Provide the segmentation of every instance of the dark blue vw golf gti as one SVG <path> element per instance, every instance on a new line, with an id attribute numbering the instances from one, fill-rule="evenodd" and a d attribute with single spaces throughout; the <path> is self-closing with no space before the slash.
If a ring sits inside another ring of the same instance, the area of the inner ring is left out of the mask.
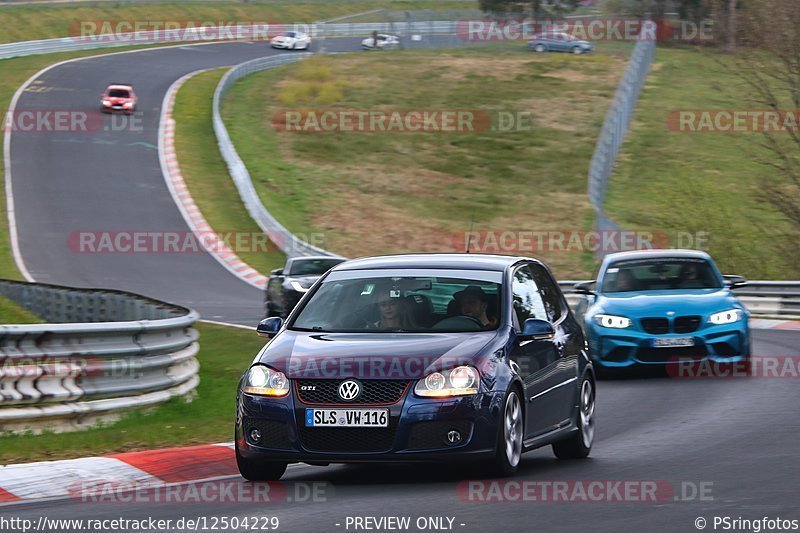
<path id="1" fill-rule="evenodd" d="M 309 290 L 285 322 L 276 316 L 260 322 L 258 333 L 271 338 L 241 380 L 238 391 L 235 439 L 236 457 L 241 474 L 249 480 L 273 480 L 282 477 L 288 463 L 431 462 L 466 460 L 485 464 L 496 475 L 511 475 L 517 470 L 522 452 L 551 444 L 557 458 L 584 458 L 590 453 L 594 435 L 595 378 L 582 331 L 546 265 L 528 258 L 466 254 L 389 256 L 348 261 L 334 267 Z"/>

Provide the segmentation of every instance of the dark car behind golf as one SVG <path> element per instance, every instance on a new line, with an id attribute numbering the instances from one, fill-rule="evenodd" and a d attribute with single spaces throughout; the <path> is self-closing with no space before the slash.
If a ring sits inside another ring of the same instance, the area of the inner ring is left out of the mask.
<path id="1" fill-rule="evenodd" d="M 545 264 L 529 258 L 465 254 L 388 256 L 347 261 L 331 269 L 301 301 L 285 322 L 279 317 L 264 319 L 257 330 L 271 339 L 242 378 L 238 388 L 235 445 L 240 473 L 249 480 L 280 479 L 288 463 L 416 462 L 478 461 L 500 476 L 516 472 L 523 452 L 550 444 L 558 458 L 588 457 L 594 437 L 595 377 L 581 329 Z"/>
<path id="2" fill-rule="evenodd" d="M 327 256 L 309 256 L 305 257 L 288 258 L 283 269 L 273 270 L 269 276 L 265 293 L 265 310 L 266 316 L 276 316 L 287 317 L 302 297 L 320 277 L 332 267 L 344 261 L 344 258 Z"/>

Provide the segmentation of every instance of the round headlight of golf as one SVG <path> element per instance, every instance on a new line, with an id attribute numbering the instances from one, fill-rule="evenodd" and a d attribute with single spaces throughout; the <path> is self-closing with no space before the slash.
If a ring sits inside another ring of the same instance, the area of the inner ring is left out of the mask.
<path id="1" fill-rule="evenodd" d="M 450 383 L 454 389 L 465 389 L 474 385 L 476 381 L 476 376 L 475 371 L 470 367 L 466 366 L 462 366 L 453 369 L 450 373 Z"/>
<path id="2" fill-rule="evenodd" d="M 287 395 L 289 391 L 289 383 L 287 378 L 284 373 L 258 364 L 251 367 L 248 372 L 244 383 L 243 392 L 249 394 L 261 396 L 276 397 L 282 397 Z"/>
<path id="3" fill-rule="evenodd" d="M 438 372 L 434 372 L 425 378 L 425 385 L 427 389 L 432 390 L 439 390 L 443 388 L 445 383 L 445 379 L 444 375 Z"/>

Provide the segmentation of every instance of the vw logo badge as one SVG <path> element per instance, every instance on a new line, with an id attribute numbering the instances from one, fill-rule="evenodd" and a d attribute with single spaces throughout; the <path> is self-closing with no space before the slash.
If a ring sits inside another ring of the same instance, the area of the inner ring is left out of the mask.
<path id="1" fill-rule="evenodd" d="M 341 383 L 338 388 L 338 394 L 341 399 L 345 401 L 352 401 L 359 397 L 361 390 L 361 386 L 357 381 L 353 380 L 346 380 Z"/>

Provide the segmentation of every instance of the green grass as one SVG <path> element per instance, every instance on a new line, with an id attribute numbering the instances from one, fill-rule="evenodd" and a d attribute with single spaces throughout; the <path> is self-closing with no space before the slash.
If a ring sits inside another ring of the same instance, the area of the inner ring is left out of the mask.
<path id="1" fill-rule="evenodd" d="M 229 174 L 225 163 L 220 154 L 212 126 L 212 97 L 217 84 L 226 69 L 219 69 L 197 75 L 186 82 L 179 91 L 174 110 L 176 125 L 175 141 L 181 172 L 194 199 L 209 224 L 220 234 L 238 232 L 253 235 L 263 233 L 248 213 Z M 286 258 L 270 242 L 269 252 L 256 249 L 236 247 L 232 238 L 228 243 L 241 259 L 262 273 L 267 273 L 273 269 L 282 267 Z M 248 238 L 245 243 L 252 242 Z"/>
<path id="2" fill-rule="evenodd" d="M 0 296 L 0 325 L 5 324 L 23 324 L 42 323 L 42 320 L 34 314 L 10 299 Z"/>
<path id="3" fill-rule="evenodd" d="M 637 109 L 633 127 L 624 146 L 612 180 L 607 205 L 610 216 L 627 229 L 655 229 L 673 237 L 673 244 L 681 244 L 675 238 L 679 232 L 708 234 L 708 249 L 725 272 L 744 275 L 752 279 L 796 279 L 800 273 L 800 253 L 796 243 L 798 236 L 784 217 L 765 200 L 761 192 L 765 180 L 779 179 L 774 170 L 758 162 L 769 157 L 760 145 L 763 140 L 759 134 L 688 133 L 667 130 L 667 116 L 673 110 L 738 110 L 759 109 L 764 107 L 747 103 L 745 87 L 724 66 L 728 58 L 713 51 L 700 51 L 683 48 L 663 48 L 658 50 L 655 69 L 650 76 Z"/>
<path id="4" fill-rule="evenodd" d="M 197 324 L 201 334 L 199 355 L 201 380 L 194 400 L 190 402 L 177 398 L 150 410 L 133 412 L 118 422 L 101 427 L 79 432 L 20 436 L 10 435 L 0 437 L 0 464 L 81 457 L 174 446 L 182 446 L 232 441 L 235 412 L 235 397 L 238 380 L 264 342 L 253 332 L 241 329 L 207 324 Z"/>
<path id="5" fill-rule="evenodd" d="M 300 22 L 308 23 L 379 8 L 400 11 L 422 9 L 460 9 L 478 6 L 444 0 L 334 0 L 299 1 L 279 0 L 266 2 L 239 2 L 229 1 L 203 2 L 102 2 L 95 4 L 62 4 L 15 6 L 0 6 L 0 43 L 80 35 L 80 22 L 85 21 L 106 21 L 115 23 L 119 21 L 181 21 L 266 22 L 276 24 Z"/>
<path id="6" fill-rule="evenodd" d="M 223 118 L 267 208 L 294 233 L 324 233 L 324 247 L 350 257 L 389 252 L 454 250 L 454 237 L 468 231 L 474 218 L 475 230 L 581 230 L 591 226 L 590 208 L 585 194 L 588 166 L 602 122 L 630 52 L 630 46 L 609 43 L 593 56 L 576 57 L 566 54 L 533 55 L 518 44 L 444 50 L 362 54 L 319 58 L 245 77 L 232 88 L 223 105 Z M 353 110 L 476 110 L 496 117 L 499 111 L 532 113 L 533 127 L 522 131 L 486 131 L 467 133 L 290 133 L 277 131 L 271 123 L 276 113 L 300 108 Z M 581 254 L 535 250 L 533 254 L 548 259 L 562 278 L 586 273 L 586 258 Z"/>

